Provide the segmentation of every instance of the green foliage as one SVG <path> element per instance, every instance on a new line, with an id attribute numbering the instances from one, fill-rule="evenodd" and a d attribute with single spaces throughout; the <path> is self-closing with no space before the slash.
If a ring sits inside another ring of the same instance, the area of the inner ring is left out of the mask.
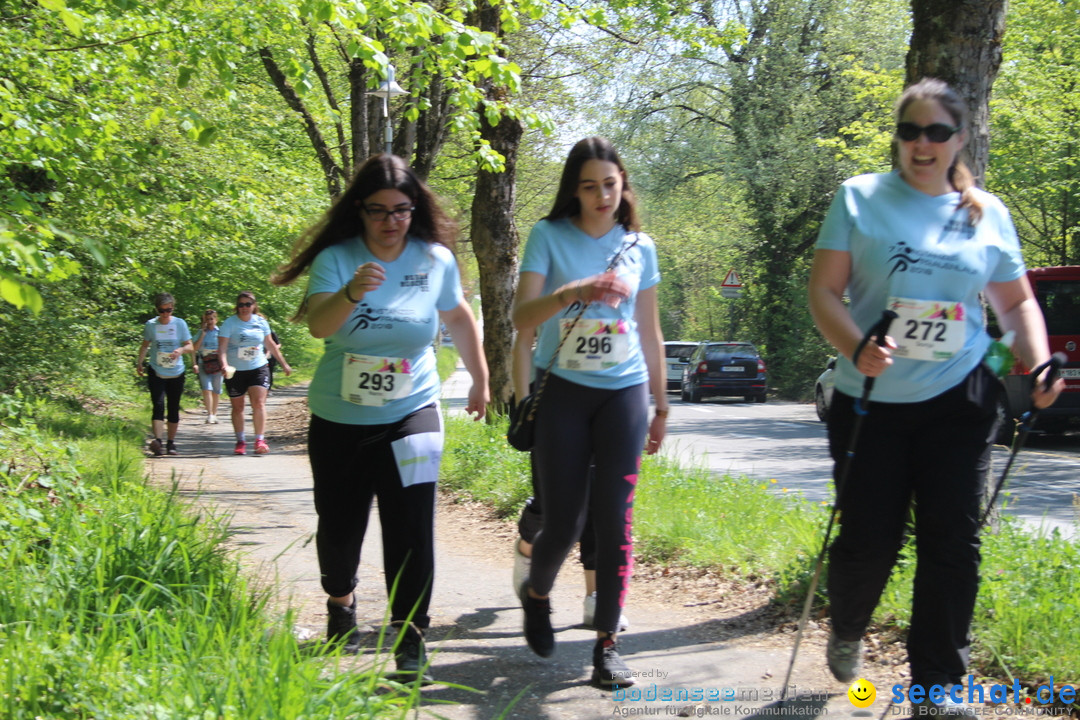
<path id="1" fill-rule="evenodd" d="M 532 492 L 530 476 L 529 454 L 513 450 L 506 441 L 506 421 L 476 422 L 463 416 L 446 415 L 446 442 L 440 468 L 440 483 L 443 488 L 491 506 L 500 517 L 507 517 L 517 513 Z"/>
<path id="2" fill-rule="evenodd" d="M 999 195 L 1009 207 L 1024 247 L 1028 266 L 1080 264 L 1080 118 L 1080 36 L 1077 32 L 1080 4 L 1074 0 L 1018 0 L 1009 4 L 1001 70 L 991 101 L 991 157 L 988 169 L 987 189 Z"/>

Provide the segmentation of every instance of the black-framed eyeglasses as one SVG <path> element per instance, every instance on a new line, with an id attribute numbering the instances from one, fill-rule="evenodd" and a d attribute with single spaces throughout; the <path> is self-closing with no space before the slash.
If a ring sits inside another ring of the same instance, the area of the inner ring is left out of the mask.
<path id="1" fill-rule="evenodd" d="M 251 307 L 255 304 L 252 302 L 240 302 L 242 303 L 237 303 L 237 307 L 240 308 L 244 308 Z"/>
<path id="2" fill-rule="evenodd" d="M 902 141 L 915 141 L 920 135 L 925 134 L 927 140 L 933 143 L 943 143 L 947 141 L 955 134 L 960 131 L 961 127 L 955 127 L 941 123 L 934 123 L 924 127 L 910 122 L 899 122 L 896 127 L 896 134 Z"/>
<path id="3" fill-rule="evenodd" d="M 158 312 L 161 314 L 166 314 L 173 313 L 174 309 L 175 308 L 158 308 Z"/>
<path id="4" fill-rule="evenodd" d="M 363 207 L 364 212 L 373 220 L 377 222 L 381 222 L 392 216 L 395 220 L 402 221 L 410 219 L 415 207 L 399 208 L 388 210 L 380 208 L 373 208 Z"/>

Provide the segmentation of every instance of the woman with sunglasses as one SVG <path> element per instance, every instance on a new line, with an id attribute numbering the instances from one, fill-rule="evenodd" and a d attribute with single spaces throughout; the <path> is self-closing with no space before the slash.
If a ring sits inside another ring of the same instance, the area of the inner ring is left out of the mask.
<path id="1" fill-rule="evenodd" d="M 632 568 L 631 522 L 634 493 L 643 446 L 649 454 L 657 452 L 665 436 L 668 409 L 662 335 L 658 318 L 657 288 L 660 278 L 655 243 L 639 231 L 634 197 L 622 162 L 609 140 L 593 136 L 577 143 L 568 155 L 551 212 L 533 227 L 525 248 L 512 316 L 516 330 L 527 338 L 538 332 L 535 360 L 538 403 L 532 459 L 541 489 L 543 525 L 534 538 L 528 575 L 520 593 L 524 614 L 524 634 L 530 649 L 545 658 L 555 650 L 549 595 L 562 564 L 591 514 L 597 545 L 595 631 L 592 681 L 603 688 L 632 685 L 635 679 L 617 652 L 617 634 Z M 655 416 L 648 416 L 649 393 L 656 399 Z"/>
<path id="2" fill-rule="evenodd" d="M 272 339 L 270 325 L 259 313 L 254 293 L 244 291 L 239 294 L 236 301 L 236 314 L 228 318 L 221 326 L 218 338 L 219 354 L 224 360 L 225 384 L 231 401 L 231 419 L 236 438 L 235 455 L 246 455 L 246 441 L 244 415 L 246 397 L 251 399 L 253 427 L 255 434 L 254 453 L 262 455 L 270 452 L 264 436 L 266 416 L 265 406 L 270 382 L 267 356 L 272 355 L 278 359 L 286 376 L 291 374 L 291 368 Z"/>
<path id="3" fill-rule="evenodd" d="M 206 424 L 217 424 L 217 411 L 222 390 L 222 370 L 218 344 L 219 329 L 217 325 L 218 315 L 216 310 L 206 309 L 203 313 L 200 330 L 195 340 L 194 349 L 201 391 L 207 414 Z"/>
<path id="4" fill-rule="evenodd" d="M 180 403 L 185 379 L 185 366 L 183 355 L 194 351 L 188 326 L 184 320 L 174 316 L 175 300 L 170 293 L 160 293 L 154 297 L 157 317 L 145 322 L 142 340 L 135 369 L 139 377 L 146 376 L 152 401 L 152 425 L 153 437 L 149 446 L 152 453 L 157 456 L 164 454 L 177 455 L 175 440 L 178 428 Z M 153 351 L 149 356 L 149 367 L 144 368 L 148 350 L 152 347 Z M 162 443 L 163 429 L 167 434 L 166 444 Z"/>
<path id="5" fill-rule="evenodd" d="M 355 654 L 361 639 L 356 623 L 357 571 L 373 498 L 378 498 L 386 589 L 391 599 L 390 621 L 399 630 L 394 650 L 397 679 L 404 681 L 429 681 L 423 636 L 430 623 L 429 608 L 434 570 L 434 510 L 443 432 L 439 403 L 440 387 L 433 346 L 441 322 L 447 326 L 472 381 L 465 410 L 482 419 L 489 399 L 488 372 L 477 325 L 463 294 L 453 249 L 455 229 L 429 190 L 402 158 L 384 153 L 365 161 L 344 193 L 302 239 L 296 254 L 273 281 L 283 285 L 308 272 L 307 296 L 296 316 L 306 320 L 312 336 L 325 339 L 325 350 L 308 391 L 312 415 L 308 439 L 318 523 L 316 543 L 328 613 L 327 639 Z"/>
<path id="6" fill-rule="evenodd" d="M 828 584 L 832 623 L 826 658 L 834 677 L 847 684 L 859 676 L 863 635 L 902 546 L 912 498 L 917 555 L 911 623 L 907 641 L 912 685 L 944 687 L 946 694 L 917 705 L 916 715 L 968 713 L 959 701 L 969 652 L 969 632 L 978 588 L 980 510 L 1002 387 L 983 360 L 991 341 L 985 327 L 981 293 L 990 301 L 1003 331 L 1016 331 L 1015 354 L 1030 368 L 1050 359 L 1044 322 L 1025 275 L 1018 239 L 1008 212 L 997 198 L 979 189 L 960 156 L 968 137 L 967 109 L 962 99 L 942 81 L 927 78 L 905 89 L 897 105 L 894 145 L 899 168 L 891 173 L 856 176 L 842 184 L 820 230 L 809 287 L 810 308 L 820 331 L 843 356 L 837 364 L 836 391 L 828 420 L 829 447 L 845 486 L 836 488 L 841 530 L 830 548 Z M 861 339 L 887 308 L 898 313 L 884 344 L 869 343 L 857 352 Z M 1038 408 L 1051 404 L 1062 387 L 1060 379 L 1048 392 L 1038 382 L 1031 398 Z M 868 408 L 856 407 L 866 377 L 876 378 Z M 854 456 L 846 458 L 856 413 L 863 415 Z"/>

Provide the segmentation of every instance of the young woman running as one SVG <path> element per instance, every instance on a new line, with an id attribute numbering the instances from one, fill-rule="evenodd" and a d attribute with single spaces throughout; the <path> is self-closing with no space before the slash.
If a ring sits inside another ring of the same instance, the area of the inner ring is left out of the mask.
<path id="1" fill-rule="evenodd" d="M 980 510 L 1001 385 L 982 361 L 991 341 L 984 326 L 980 292 L 990 301 L 1003 331 L 1016 330 L 1015 354 L 1031 368 L 1050 358 L 1043 317 L 1026 279 L 1017 236 L 1007 210 L 997 198 L 974 187 L 973 175 L 959 158 L 968 137 L 966 104 L 943 82 L 927 78 L 906 89 L 897 104 L 895 139 L 898 171 L 852 177 L 841 186 L 820 231 L 809 288 L 810 309 L 821 332 L 841 353 L 828 425 L 830 449 L 840 478 L 865 377 L 877 378 L 844 487 L 837 488 L 841 530 L 830 549 L 828 588 L 833 626 L 827 650 L 829 668 L 845 684 L 859 676 L 863 634 L 899 553 L 911 501 L 914 497 L 917 562 L 908 648 L 912 684 L 954 690 L 966 673 L 970 626 L 978 587 Z M 855 357 L 857 345 L 886 308 L 899 314 L 884 345 L 870 343 Z M 918 704 L 917 715 L 966 713 L 955 691 L 941 701 Z M 1048 392 L 1038 383 L 1031 396 L 1037 408 L 1052 404 L 1062 386 L 1060 379 Z M 841 298 L 850 293 L 850 308 Z"/>
<path id="2" fill-rule="evenodd" d="M 633 676 L 617 652 L 616 634 L 632 568 L 631 522 L 633 498 L 643 443 L 650 454 L 657 452 L 665 435 L 668 409 L 662 335 L 658 318 L 656 287 L 660 279 L 654 242 L 638 230 L 635 201 L 621 160 L 608 140 L 594 137 L 577 142 L 566 161 L 552 211 L 533 228 L 526 246 L 513 311 L 513 323 L 520 333 L 539 332 L 534 364 L 540 371 L 536 386 L 547 383 L 537 411 L 533 459 L 542 489 L 543 525 L 534 542 L 528 580 L 521 595 L 527 643 L 544 658 L 555 652 L 548 594 L 572 544 L 580 538 L 587 511 L 591 512 L 597 538 L 595 641 L 593 681 L 603 687 L 633 684 Z M 656 415 L 648 420 L 649 392 L 656 399 Z M 588 481 L 590 460 L 595 462 L 595 475 Z"/>
<path id="3" fill-rule="evenodd" d="M 243 456 L 246 452 L 246 442 L 244 412 L 246 397 L 251 399 L 253 427 L 255 434 L 254 454 L 265 454 L 270 451 L 264 436 L 266 416 L 265 404 L 270 382 L 267 356 L 272 355 L 278 359 L 286 376 L 291 374 L 291 369 L 273 340 L 269 324 L 258 312 L 258 305 L 253 293 L 245 291 L 237 295 L 235 316 L 228 317 L 221 327 L 218 338 L 220 356 L 225 360 L 225 382 L 231 402 L 231 419 L 236 438 L 234 454 Z"/>
<path id="4" fill-rule="evenodd" d="M 454 227 L 429 190 L 402 158 L 385 154 L 370 158 L 326 215 L 306 233 L 294 258 L 274 280 L 284 285 L 309 272 L 307 297 L 299 312 L 315 338 L 325 338 L 325 351 L 309 388 L 310 411 L 309 450 L 318 520 L 316 544 L 329 616 L 327 638 L 356 653 L 360 642 L 356 621 L 357 570 L 373 497 L 378 498 L 387 594 L 393 593 L 390 619 L 400 630 L 395 648 L 396 676 L 403 680 L 429 681 L 423 635 L 430 623 L 429 608 L 434 570 L 433 530 L 436 486 L 443 443 L 443 428 L 439 405 L 440 387 L 433 344 L 441 322 L 447 327 L 472 379 L 466 410 L 482 419 L 489 399 L 488 372 L 475 319 L 463 295 L 454 250 Z"/>
<path id="5" fill-rule="evenodd" d="M 216 310 L 208 309 L 203 312 L 200 330 L 195 340 L 194 347 L 199 380 L 204 403 L 207 413 L 206 424 L 217 424 L 217 411 L 222 390 L 223 368 L 208 372 L 208 364 L 214 363 L 220 366 L 221 360 L 218 350 L 218 340 L 219 330 L 217 324 L 218 316 Z"/>
<path id="6" fill-rule="evenodd" d="M 185 378 L 185 366 L 183 355 L 193 352 L 190 331 L 185 321 L 173 315 L 176 302 L 170 293 L 159 293 L 155 298 L 155 305 L 158 315 L 145 323 L 135 371 L 141 377 L 146 375 L 152 402 L 152 425 L 153 437 L 149 445 L 151 452 L 156 456 L 177 454 L 175 439 L 178 429 L 180 404 Z M 148 351 L 152 346 L 154 351 L 149 355 L 149 368 L 143 369 Z M 166 442 L 161 442 L 164 434 Z"/>

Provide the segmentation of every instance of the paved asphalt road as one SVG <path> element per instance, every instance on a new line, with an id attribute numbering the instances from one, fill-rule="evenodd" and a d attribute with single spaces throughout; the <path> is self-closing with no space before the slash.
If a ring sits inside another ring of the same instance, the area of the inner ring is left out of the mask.
<path id="1" fill-rule="evenodd" d="M 800 493 L 809 500 L 831 500 L 832 460 L 828 457 L 825 424 L 817 420 L 814 405 L 771 401 L 763 405 L 718 397 L 699 404 L 685 403 L 672 393 L 667 454 L 687 464 L 699 463 L 718 473 L 744 475 L 767 482 L 775 493 Z M 1004 496 L 1006 513 L 1020 517 L 1032 527 L 1057 528 L 1068 537 L 1077 537 L 1077 509 L 1073 504 L 1074 495 L 1080 492 L 1080 435 L 1074 432 L 1063 436 L 1031 436 L 1012 467 Z M 994 448 L 993 477 L 997 482 L 1010 454 L 1004 446 Z"/>

